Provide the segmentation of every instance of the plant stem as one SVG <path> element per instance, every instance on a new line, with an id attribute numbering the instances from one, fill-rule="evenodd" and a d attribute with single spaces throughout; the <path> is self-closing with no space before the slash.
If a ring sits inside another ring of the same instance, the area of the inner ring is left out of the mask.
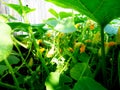
<path id="1" fill-rule="evenodd" d="M 10 71 L 14 81 L 17 88 L 19 90 L 20 88 L 19 89 L 19 84 L 16 77 L 12 68 L 7 59 L 4 60 L 6 64 L 8 67 L 9 71 Z"/>
<path id="2" fill-rule="evenodd" d="M 17 87 L 6 83 L 0 82 L 0 86 L 3 87 L 8 88 L 12 90 L 18 89 L 17 88 Z M 21 88 L 21 90 L 22 90 L 22 89 Z"/>
<path id="3" fill-rule="evenodd" d="M 101 65 L 102 73 L 104 81 L 103 80 L 104 84 L 105 84 L 106 80 L 107 82 L 106 78 L 107 80 L 106 76 L 107 78 L 106 74 L 107 76 L 106 71 L 106 67 L 105 54 L 104 41 L 104 27 L 101 26 L 101 45 L 102 43 L 101 52 L 101 57 L 102 61 L 101 59 Z"/>
<path id="4" fill-rule="evenodd" d="M 23 19 L 25 22 L 25 23 L 29 23 L 29 22 L 27 18 L 26 11 L 25 13 L 24 8 L 21 0 L 19 0 L 19 3 L 21 7 L 22 11 L 22 15 Z"/>
<path id="5" fill-rule="evenodd" d="M 39 58 L 42 63 L 42 65 L 45 69 L 48 75 L 49 73 L 49 71 L 46 65 L 45 66 L 45 61 L 42 57 L 42 55 L 39 50 L 39 46 L 37 44 L 32 30 L 32 29 L 31 25 L 29 28 L 28 26 L 28 29 L 30 36 L 29 36 L 31 41 L 33 44 L 35 48 L 37 53 L 35 54 L 37 54 Z M 21 6 L 22 11 L 23 13 L 22 14 L 23 20 L 24 18 L 25 23 L 29 23 L 29 21 L 26 15 L 27 15 L 26 12 L 25 12 L 23 7 L 22 2 L 23 1 L 19 0 L 19 2 Z"/>
<path id="6" fill-rule="evenodd" d="M 118 59 L 118 73 L 119 83 L 119 87 L 120 85 L 120 52 L 119 50 Z"/>
<path id="7" fill-rule="evenodd" d="M 39 47 L 36 41 L 31 27 L 28 28 L 28 29 L 30 33 L 32 41 L 37 53 L 36 53 L 38 56 L 42 64 L 42 65 L 45 69 L 47 73 L 48 75 L 49 73 L 48 67 L 47 67 L 44 59 L 43 58 L 41 53 L 40 52 Z"/>

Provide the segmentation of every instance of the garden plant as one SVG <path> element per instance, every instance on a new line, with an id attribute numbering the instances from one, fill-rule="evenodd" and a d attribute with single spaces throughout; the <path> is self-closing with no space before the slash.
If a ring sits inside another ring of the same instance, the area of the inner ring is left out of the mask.
<path id="1" fill-rule="evenodd" d="M 120 30 L 119 26 L 116 31 L 110 31 L 112 28 L 108 26 L 107 31 L 105 31 L 105 27 L 109 24 L 109 25 L 118 24 L 114 21 L 111 21 L 115 19 L 119 21 L 120 13 L 120 0 L 45 0 L 46 2 L 50 2 L 58 6 L 71 9 L 71 12 L 63 12 L 65 11 L 58 12 L 51 8 L 50 7 L 49 11 L 54 17 L 43 19 L 43 23 L 37 24 L 31 24 L 27 18 L 27 14 L 36 10 L 22 4 L 22 0 L 18 0 L 20 4 L 15 4 L 4 2 L 0 0 L 6 6 L 13 9 L 22 17 L 23 21 L 19 22 L 16 19 L 16 18 L 10 15 L 5 15 L 1 14 L 0 17 L 0 90 L 11 90 L 112 90 L 116 88 L 120 89 Z M 74 13 L 77 11 L 79 13 Z"/>

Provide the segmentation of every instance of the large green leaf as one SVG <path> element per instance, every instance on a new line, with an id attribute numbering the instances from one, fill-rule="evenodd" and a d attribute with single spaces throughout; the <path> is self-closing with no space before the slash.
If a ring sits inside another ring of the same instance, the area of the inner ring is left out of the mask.
<path id="1" fill-rule="evenodd" d="M 92 19 L 99 23 L 100 25 L 104 26 L 108 23 L 113 19 L 119 17 L 120 17 L 120 10 L 119 12 L 120 8 L 120 0 L 47 0 L 45 1 L 51 2 L 59 6 L 66 8 L 71 8 L 76 10 L 88 16 Z"/>
<path id="2" fill-rule="evenodd" d="M 84 76 L 88 76 L 91 77 L 92 75 L 92 73 L 88 67 L 87 63 L 77 63 L 77 65 L 76 63 L 70 71 L 70 75 L 73 79 L 78 80 L 80 80 L 78 79 Z"/>
<path id="3" fill-rule="evenodd" d="M 74 90 L 108 90 L 105 88 L 100 84 L 93 79 L 88 77 L 82 77 L 75 85 L 73 89 Z"/>
<path id="4" fill-rule="evenodd" d="M 4 23 L 1 23 L 0 21 L 0 61 L 3 61 L 1 60 L 6 59 L 11 52 L 12 51 L 13 43 L 11 37 L 10 33 L 11 35 L 11 30 L 10 26 Z"/>

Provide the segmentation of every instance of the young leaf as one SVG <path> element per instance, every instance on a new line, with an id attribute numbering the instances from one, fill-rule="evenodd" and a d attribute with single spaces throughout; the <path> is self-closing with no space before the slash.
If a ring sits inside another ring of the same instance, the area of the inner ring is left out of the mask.
<path id="1" fill-rule="evenodd" d="M 1 23 L 0 21 L 0 61 L 1 61 L 7 58 L 11 52 L 12 51 L 13 43 L 11 37 L 11 30 L 10 26 L 4 23 Z"/>
<path id="2" fill-rule="evenodd" d="M 99 23 L 100 25 L 104 26 L 110 22 L 111 20 L 120 16 L 120 11 L 119 13 L 120 8 L 120 4 L 119 6 L 120 0 L 45 0 L 47 1 L 55 4 L 62 7 L 67 8 L 71 8 L 76 10 L 88 16 L 92 19 Z"/>
<path id="3" fill-rule="evenodd" d="M 88 77 L 82 77 L 75 85 L 73 89 L 74 90 L 108 90 L 105 88 L 100 84 L 93 79 Z"/>
<path id="4" fill-rule="evenodd" d="M 32 9 L 27 6 L 23 6 L 15 4 L 5 4 L 10 7 L 20 14 L 22 17 L 23 13 L 27 14 L 35 10 L 36 9 Z"/>
<path id="5" fill-rule="evenodd" d="M 48 20 L 45 20 L 45 22 L 48 26 L 53 27 L 55 27 L 57 25 L 58 21 L 54 18 L 48 18 Z"/>
<path id="6" fill-rule="evenodd" d="M 59 17 L 58 13 L 53 9 L 51 8 L 50 7 L 49 12 L 57 18 L 59 18 Z"/>
<path id="7" fill-rule="evenodd" d="M 56 25 L 55 30 L 59 31 L 60 32 L 67 33 L 71 33 L 75 31 L 76 31 L 76 29 L 74 25 L 73 19 L 71 18 L 66 18 L 64 21 L 64 19 L 59 23 Z"/>
<path id="8" fill-rule="evenodd" d="M 69 17 L 73 16 L 72 15 L 72 13 L 70 12 L 59 12 L 59 15 L 61 19 Z"/>

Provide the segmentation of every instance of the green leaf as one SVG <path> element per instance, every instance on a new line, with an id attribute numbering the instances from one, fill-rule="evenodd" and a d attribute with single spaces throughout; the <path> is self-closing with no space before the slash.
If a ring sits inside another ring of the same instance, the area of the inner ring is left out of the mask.
<path id="1" fill-rule="evenodd" d="M 7 24 L 13 29 L 17 31 L 18 29 L 18 31 L 23 30 L 28 31 L 28 26 L 29 28 L 30 24 L 28 24 L 20 22 L 8 22 Z"/>
<path id="2" fill-rule="evenodd" d="M 1 23 L 0 21 L 0 61 L 2 61 L 2 60 L 7 58 L 11 52 L 12 51 L 13 43 L 11 37 L 11 30 L 10 26 L 4 23 Z"/>
<path id="3" fill-rule="evenodd" d="M 61 22 L 60 22 L 56 25 L 55 30 L 56 30 L 60 32 L 67 33 L 71 33 L 75 31 L 76 31 L 76 29 L 74 25 L 74 22 L 72 18 L 68 18 L 61 20 Z"/>
<path id="4" fill-rule="evenodd" d="M 4 72 L 4 71 L 8 69 L 8 67 L 4 65 L 0 65 L 0 74 L 1 76 Z"/>
<path id="5" fill-rule="evenodd" d="M 93 79 L 88 77 L 83 77 L 80 79 L 79 80 L 75 85 L 73 89 L 74 90 L 108 90 L 105 88 L 100 84 Z"/>
<path id="6" fill-rule="evenodd" d="M 0 15 L 0 22 L 8 22 L 8 18 L 1 14 Z"/>
<path id="7" fill-rule="evenodd" d="M 22 17 L 23 13 L 27 14 L 33 11 L 35 11 L 35 9 L 32 9 L 27 6 L 23 6 L 15 4 L 4 4 L 10 7 L 20 14 Z"/>
<path id="8" fill-rule="evenodd" d="M 19 64 L 17 63 L 21 60 L 20 59 L 13 55 L 9 55 L 11 56 L 8 56 L 8 60 L 9 64 L 12 64 L 10 65 L 15 64 Z"/>
<path id="9" fill-rule="evenodd" d="M 73 15 L 71 12 L 59 12 L 59 15 L 61 19 L 65 18 L 70 17 Z"/>
<path id="10" fill-rule="evenodd" d="M 70 17 L 73 15 L 71 12 L 64 12 L 62 11 L 58 13 L 53 9 L 51 8 L 50 7 L 49 12 L 53 15 L 58 19 L 60 18 L 61 19 L 65 18 Z"/>
<path id="11" fill-rule="evenodd" d="M 51 72 L 47 78 L 45 82 L 46 88 L 46 90 L 59 90 L 59 83 L 60 73 L 58 72 Z"/>
<path id="12" fill-rule="evenodd" d="M 85 62 L 89 62 L 87 61 L 91 58 L 90 57 L 89 55 L 85 53 L 81 53 L 79 56 L 80 61 Z"/>
<path id="13" fill-rule="evenodd" d="M 50 18 L 44 22 L 46 23 L 46 24 L 52 27 L 55 27 L 57 25 L 58 21 L 54 18 Z"/>
<path id="14" fill-rule="evenodd" d="M 48 76 L 45 82 L 46 88 L 46 90 L 65 90 L 63 89 L 68 90 L 70 90 L 70 88 L 67 84 L 66 86 L 65 83 L 71 83 L 72 81 L 72 79 L 66 75 L 64 74 L 60 74 L 60 73 L 56 71 L 57 72 L 51 72 Z"/>
<path id="15" fill-rule="evenodd" d="M 70 75 L 73 79 L 78 80 L 80 80 L 78 79 L 84 76 L 88 76 L 91 77 L 92 76 L 92 72 L 90 70 L 87 65 L 87 63 L 77 63 L 77 65 L 76 63 L 74 67 L 73 65 L 73 67 L 70 71 Z"/>
<path id="16" fill-rule="evenodd" d="M 49 12 L 57 18 L 59 18 L 59 17 L 58 13 L 53 9 L 51 8 L 50 7 Z"/>
<path id="17" fill-rule="evenodd" d="M 60 84 L 63 85 L 65 84 L 63 83 L 67 83 L 72 82 L 72 78 L 71 78 L 64 74 L 61 74 L 60 77 Z"/>
<path id="18" fill-rule="evenodd" d="M 62 7 L 67 8 L 71 8 L 76 10 L 88 16 L 92 19 L 99 23 L 101 26 L 105 26 L 107 24 L 112 20 L 115 18 L 120 17 L 120 10 L 119 12 L 120 8 L 120 4 L 119 6 L 120 0 L 45 0 L 47 1 L 55 4 Z"/>

